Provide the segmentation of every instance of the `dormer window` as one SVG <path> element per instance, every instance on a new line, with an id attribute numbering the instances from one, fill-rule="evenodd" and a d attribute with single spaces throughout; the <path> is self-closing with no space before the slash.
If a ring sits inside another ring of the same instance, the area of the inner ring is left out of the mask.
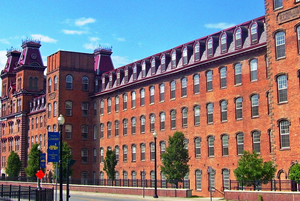
<path id="1" fill-rule="evenodd" d="M 105 77 L 103 75 L 102 80 L 102 90 L 105 90 Z"/>
<path id="2" fill-rule="evenodd" d="M 236 30 L 235 37 L 235 48 L 238 49 L 242 47 L 242 39 L 241 32 L 241 28 L 239 28 Z"/>
<path id="3" fill-rule="evenodd" d="M 186 65 L 188 62 L 188 56 L 187 47 L 184 47 L 183 52 L 183 65 Z"/>
<path id="4" fill-rule="evenodd" d="M 112 74 L 110 74 L 109 77 L 109 87 L 112 88 L 113 83 Z"/>
<path id="5" fill-rule="evenodd" d="M 199 61 L 200 57 L 200 46 L 199 42 L 197 42 L 194 48 L 194 52 L 195 56 L 194 54 L 194 59 L 195 61 Z"/>
<path id="6" fill-rule="evenodd" d="M 163 55 L 161 59 L 161 71 L 164 72 L 166 68 L 166 62 L 165 55 Z"/>
<path id="7" fill-rule="evenodd" d="M 146 77 L 146 65 L 145 61 L 143 61 L 142 66 L 142 77 Z"/>
<path id="8" fill-rule="evenodd" d="M 283 0 L 274 0 L 274 9 L 277 9 L 282 7 L 283 6 L 282 2 L 283 4 Z"/>
<path id="9" fill-rule="evenodd" d="M 118 71 L 117 74 L 117 85 L 120 85 L 120 71 Z"/>
<path id="10" fill-rule="evenodd" d="M 176 68 L 176 52 L 175 49 L 172 53 L 172 68 Z"/>
<path id="11" fill-rule="evenodd" d="M 213 55 L 213 42 L 212 38 L 210 38 L 207 43 L 207 47 L 208 55 L 207 53 L 208 57 L 212 57 Z"/>
<path id="12" fill-rule="evenodd" d="M 125 77 L 124 75 L 125 83 L 129 82 L 128 81 L 128 68 L 126 68 L 125 71 Z"/>
<path id="13" fill-rule="evenodd" d="M 221 37 L 221 53 L 226 53 L 227 51 L 227 38 L 226 33 L 223 33 Z"/>
<path id="14" fill-rule="evenodd" d="M 155 69 L 156 71 L 155 66 L 155 59 L 153 58 L 151 62 L 151 74 L 155 74 Z"/>
<path id="15" fill-rule="evenodd" d="M 255 23 L 253 23 L 251 27 L 251 31 L 250 29 L 251 35 L 251 43 L 254 44 L 258 42 L 258 37 L 257 24 Z"/>
<path id="16" fill-rule="evenodd" d="M 133 79 L 136 80 L 137 78 L 137 68 L 136 63 L 133 67 Z"/>

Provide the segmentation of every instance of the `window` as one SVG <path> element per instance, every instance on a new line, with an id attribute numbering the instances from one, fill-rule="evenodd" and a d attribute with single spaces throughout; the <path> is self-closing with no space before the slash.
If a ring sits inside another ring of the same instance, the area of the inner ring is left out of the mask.
<path id="1" fill-rule="evenodd" d="M 140 146 L 141 150 L 141 160 L 144 161 L 145 159 L 145 145 L 143 142 Z"/>
<path id="2" fill-rule="evenodd" d="M 140 119 L 140 129 L 141 133 L 145 133 L 145 116 L 141 116 Z"/>
<path id="3" fill-rule="evenodd" d="M 160 158 L 163 156 L 161 155 L 165 153 L 166 146 L 166 142 L 165 141 L 161 141 L 160 144 Z"/>
<path id="4" fill-rule="evenodd" d="M 89 81 L 88 77 L 84 76 L 83 78 L 82 76 L 82 90 L 84 91 L 88 91 L 89 89 Z"/>
<path id="5" fill-rule="evenodd" d="M 194 81 L 193 85 L 194 89 L 192 90 L 194 90 L 194 94 L 198 94 L 200 91 L 199 87 L 200 85 L 199 86 L 200 80 L 200 76 L 197 74 L 193 76 L 193 83 Z"/>
<path id="6" fill-rule="evenodd" d="M 66 89 L 70 90 L 73 89 L 73 77 L 71 75 L 67 75 L 66 78 Z"/>
<path id="7" fill-rule="evenodd" d="M 207 50 L 208 54 L 207 52 L 208 57 L 212 57 L 213 55 L 213 42 L 212 38 L 210 38 L 207 43 Z"/>
<path id="8" fill-rule="evenodd" d="M 160 130 L 165 130 L 165 114 L 166 113 L 162 112 L 160 114 Z"/>
<path id="9" fill-rule="evenodd" d="M 200 60 L 200 46 L 199 42 L 197 42 L 194 48 L 194 55 L 195 53 L 194 60 L 196 61 Z"/>
<path id="10" fill-rule="evenodd" d="M 194 108 L 194 125 L 200 125 L 200 106 L 198 105 L 197 104 Z"/>
<path id="11" fill-rule="evenodd" d="M 66 124 L 65 127 L 65 135 L 66 139 L 72 139 L 72 125 L 68 124 Z"/>
<path id="12" fill-rule="evenodd" d="M 183 97 L 187 96 L 187 78 L 182 78 L 181 83 L 181 97 Z"/>
<path id="13" fill-rule="evenodd" d="M 195 180 L 196 186 L 196 190 L 201 190 L 202 188 L 202 183 L 201 178 L 202 180 L 202 174 L 201 170 L 197 170 L 195 171 L 195 175 L 196 179 L 195 177 L 196 182 Z"/>
<path id="14" fill-rule="evenodd" d="M 131 149 L 132 151 L 132 161 L 135 162 L 136 160 L 136 145 L 132 145 Z"/>
<path id="15" fill-rule="evenodd" d="M 126 136 L 127 134 L 128 120 L 127 119 L 123 119 L 123 135 Z"/>
<path id="16" fill-rule="evenodd" d="M 150 104 L 154 104 L 154 98 L 155 90 L 154 86 L 151 86 L 150 89 Z"/>
<path id="17" fill-rule="evenodd" d="M 100 125 L 100 138 L 103 138 L 104 136 L 104 125 L 102 122 Z"/>
<path id="18" fill-rule="evenodd" d="M 81 162 L 84 163 L 88 163 L 88 149 L 82 149 L 81 152 Z"/>
<path id="19" fill-rule="evenodd" d="M 97 103 L 96 100 L 93 104 L 93 114 L 95 118 L 97 114 Z"/>
<path id="20" fill-rule="evenodd" d="M 125 145 L 123 145 L 123 162 L 127 162 L 127 146 Z"/>
<path id="21" fill-rule="evenodd" d="M 48 93 L 51 93 L 52 83 L 52 79 L 50 77 L 48 80 Z"/>
<path id="22" fill-rule="evenodd" d="M 116 161 L 119 161 L 119 146 L 115 146 L 115 149 Z"/>
<path id="23" fill-rule="evenodd" d="M 182 109 L 182 127 L 187 127 L 187 126 L 188 118 L 187 120 L 188 116 L 188 113 L 187 115 L 188 109 L 186 107 Z"/>
<path id="24" fill-rule="evenodd" d="M 281 32 L 279 32 L 275 34 L 276 46 L 276 56 L 277 60 L 279 58 L 284 58 L 285 56 L 285 34 L 282 30 Z"/>
<path id="25" fill-rule="evenodd" d="M 297 32 L 298 46 L 298 53 L 300 53 L 300 26 L 298 26 L 297 28 Z"/>
<path id="26" fill-rule="evenodd" d="M 207 106 L 207 123 L 209 124 L 213 123 L 213 103 L 208 103 Z"/>
<path id="27" fill-rule="evenodd" d="M 209 173 L 210 186 L 211 190 L 215 189 L 215 171 L 216 170 L 212 169 L 211 173 Z"/>
<path id="28" fill-rule="evenodd" d="M 209 157 L 213 157 L 214 155 L 214 137 L 213 136 L 209 136 L 208 139 L 208 155 Z"/>
<path id="29" fill-rule="evenodd" d="M 104 100 L 101 100 L 100 103 L 100 115 L 103 115 L 104 113 Z"/>
<path id="30" fill-rule="evenodd" d="M 88 108 L 89 104 L 87 103 L 81 103 L 82 115 L 84 117 L 88 117 Z"/>
<path id="31" fill-rule="evenodd" d="M 155 145 L 152 141 L 150 144 L 150 159 L 153 160 L 155 159 Z"/>
<path id="32" fill-rule="evenodd" d="M 244 134 L 242 133 L 238 133 L 236 137 L 237 139 L 237 153 L 238 155 L 242 155 L 244 150 Z"/>
<path id="33" fill-rule="evenodd" d="M 290 125 L 289 121 L 285 120 L 281 120 L 279 123 L 280 137 L 281 148 L 289 148 L 290 146 L 290 136 L 289 127 Z"/>
<path id="34" fill-rule="evenodd" d="M 118 112 L 119 110 L 119 96 L 116 96 L 115 99 L 115 111 Z"/>
<path id="35" fill-rule="evenodd" d="M 229 154 L 229 142 L 228 144 L 229 139 L 228 135 L 222 135 L 221 140 L 222 138 L 222 155 L 224 156 L 228 156 Z"/>
<path id="36" fill-rule="evenodd" d="M 57 84 L 58 80 L 57 82 L 57 76 L 55 74 L 54 79 L 54 91 L 58 90 L 57 89 Z"/>
<path id="37" fill-rule="evenodd" d="M 107 101 L 107 112 L 110 113 L 111 113 L 111 105 L 112 103 L 111 98 L 108 98 Z"/>
<path id="38" fill-rule="evenodd" d="M 172 68 L 176 68 L 176 61 L 177 63 L 176 58 L 177 60 L 176 55 L 176 51 L 175 49 L 172 53 Z"/>
<path id="39" fill-rule="evenodd" d="M 226 67 L 222 67 L 220 70 L 220 87 L 222 88 L 226 88 L 227 84 L 227 72 Z"/>
<path id="40" fill-rule="evenodd" d="M 136 119 L 134 116 L 131 120 L 131 122 L 132 126 L 131 124 L 132 130 L 131 128 L 132 134 L 136 134 Z"/>
<path id="41" fill-rule="evenodd" d="M 132 92 L 131 93 L 131 107 L 134 108 L 136 107 L 136 92 L 134 91 Z"/>
<path id="42" fill-rule="evenodd" d="M 176 111 L 175 110 L 171 110 L 170 114 L 171 116 L 171 129 L 175 129 L 176 127 Z"/>
<path id="43" fill-rule="evenodd" d="M 258 38 L 257 25 L 256 23 L 253 23 L 251 27 L 251 31 L 250 29 L 251 35 L 251 43 L 254 44 L 258 42 Z"/>
<path id="44" fill-rule="evenodd" d="M 123 94 L 123 110 L 127 110 L 127 94 L 125 94 L 127 93 Z"/>
<path id="45" fill-rule="evenodd" d="M 82 140 L 87 140 L 88 138 L 88 126 L 86 125 L 85 125 L 81 126 L 81 128 Z"/>
<path id="46" fill-rule="evenodd" d="M 253 149 L 256 153 L 260 153 L 260 132 L 256 131 L 254 131 L 253 133 L 252 131 L 253 145 Z"/>
<path id="47" fill-rule="evenodd" d="M 102 148 L 100 148 L 100 163 L 103 162 L 104 162 L 104 149 Z"/>
<path id="48" fill-rule="evenodd" d="M 213 73 L 214 72 L 210 70 L 210 72 L 209 70 L 206 74 L 207 84 L 206 82 L 207 87 L 207 91 L 212 91 L 213 89 L 212 81 L 213 77 L 212 78 Z"/>
<path id="49" fill-rule="evenodd" d="M 66 101 L 65 104 L 66 112 L 66 116 L 72 116 L 72 102 L 70 101 Z"/>
<path id="50" fill-rule="evenodd" d="M 241 66 L 242 68 L 241 63 L 237 63 L 237 65 L 236 63 L 234 67 L 235 75 L 235 85 L 242 84 L 242 79 L 241 68 Z"/>
<path id="51" fill-rule="evenodd" d="M 142 77 L 146 77 L 146 64 L 144 60 L 142 63 Z"/>
<path id="52" fill-rule="evenodd" d="M 236 119 L 238 120 L 243 118 L 243 99 L 240 97 L 236 99 L 235 102 L 236 106 L 235 104 L 236 109 L 235 107 L 236 111 Z"/>
<path id="53" fill-rule="evenodd" d="M 188 62 L 188 54 L 187 47 L 184 47 L 183 52 L 183 65 L 186 65 Z"/>
<path id="54" fill-rule="evenodd" d="M 132 174 L 132 185 L 133 187 L 137 187 L 137 182 L 136 175 L 137 175 L 136 171 L 132 171 L 131 176 Z"/>
<path id="55" fill-rule="evenodd" d="M 258 117 L 259 115 L 259 108 L 258 95 L 252 95 L 251 98 L 251 105 L 252 117 Z"/>
<path id="56" fill-rule="evenodd" d="M 115 122 L 115 136 L 119 136 L 119 122 L 117 119 Z"/>
<path id="57" fill-rule="evenodd" d="M 111 136 L 111 122 L 108 122 L 107 125 L 107 138 L 110 138 Z"/>
<path id="58" fill-rule="evenodd" d="M 283 6 L 282 2 L 283 4 L 283 0 L 274 0 L 274 9 L 277 9 L 282 7 Z"/>
<path id="59" fill-rule="evenodd" d="M 159 95 L 160 102 L 163 102 L 165 99 L 165 88 L 164 84 L 161 84 L 160 87 L 160 97 Z"/>
<path id="60" fill-rule="evenodd" d="M 166 59 L 164 54 L 161 59 L 161 71 L 164 72 L 166 68 Z"/>
<path id="61" fill-rule="evenodd" d="M 229 174 L 229 170 L 228 169 L 224 169 L 222 172 L 223 176 L 223 189 L 229 189 L 230 185 Z"/>
<path id="62" fill-rule="evenodd" d="M 227 102 L 228 101 L 224 100 L 222 101 L 221 102 L 221 120 L 222 122 L 227 121 Z"/>
<path id="63" fill-rule="evenodd" d="M 221 53 L 226 53 L 227 51 L 227 38 L 226 33 L 223 33 L 221 37 Z"/>
<path id="64" fill-rule="evenodd" d="M 44 126 L 43 125 L 43 116 L 40 116 L 40 127 Z M 20 122 L 18 122 L 18 128 L 20 126 Z"/>
<path id="65" fill-rule="evenodd" d="M 175 81 L 172 81 L 170 84 L 170 99 L 175 99 L 175 95 L 176 85 Z"/>
<path id="66" fill-rule="evenodd" d="M 155 115 L 154 114 L 150 114 L 150 130 L 152 133 L 155 129 Z"/>
<path id="67" fill-rule="evenodd" d="M 150 175 L 151 187 L 154 187 L 155 183 L 155 172 L 154 171 L 150 171 Z"/>
<path id="68" fill-rule="evenodd" d="M 198 136 L 197 139 L 196 137 L 194 141 L 195 145 L 195 157 L 198 158 L 201 156 L 201 140 Z"/>
<path id="69" fill-rule="evenodd" d="M 125 68 L 124 77 L 124 82 L 127 83 L 128 81 L 128 67 Z M 103 78 L 102 85 L 103 85 L 103 89 L 105 89 L 105 78 Z"/>
<path id="70" fill-rule="evenodd" d="M 133 80 L 136 80 L 137 78 L 137 68 L 136 63 L 133 67 Z"/>
<path id="71" fill-rule="evenodd" d="M 36 117 L 36 128 L 38 128 L 39 119 L 40 118 Z"/>
<path id="72" fill-rule="evenodd" d="M 235 37 L 235 48 L 238 49 L 242 47 L 242 39 L 241 28 L 239 28 L 236 30 Z"/>
<path id="73" fill-rule="evenodd" d="M 280 77 L 279 75 L 277 79 L 278 87 L 278 101 L 279 103 L 286 102 L 287 102 L 287 76 L 285 75 L 280 75 Z"/>
<path id="74" fill-rule="evenodd" d="M 155 74 L 156 68 L 155 59 L 152 59 L 151 64 L 151 74 Z"/>
<path id="75" fill-rule="evenodd" d="M 51 104 L 49 102 L 48 107 L 48 118 L 51 118 Z M 32 127 L 32 129 L 33 129 L 33 128 Z"/>
<path id="76" fill-rule="evenodd" d="M 257 81 L 257 59 L 252 59 L 250 62 L 250 68 L 251 72 L 250 79 L 252 81 Z"/>
<path id="77" fill-rule="evenodd" d="M 143 106 L 145 105 L 145 90 L 143 87 L 140 91 L 140 105 Z"/>

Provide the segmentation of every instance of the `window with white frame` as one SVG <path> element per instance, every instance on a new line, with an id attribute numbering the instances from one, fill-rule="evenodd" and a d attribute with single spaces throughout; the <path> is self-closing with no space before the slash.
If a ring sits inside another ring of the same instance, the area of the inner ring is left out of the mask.
<path id="1" fill-rule="evenodd" d="M 241 28 L 238 28 L 235 33 L 235 45 L 236 49 L 238 49 L 242 47 L 242 35 Z"/>
<path id="2" fill-rule="evenodd" d="M 123 135 L 126 136 L 127 134 L 128 120 L 127 119 L 123 119 Z"/>
<path id="3" fill-rule="evenodd" d="M 221 120 L 222 122 L 227 121 L 227 102 L 228 101 L 224 100 L 222 101 L 221 102 Z"/>
<path id="4" fill-rule="evenodd" d="M 214 137 L 213 136 L 209 136 L 208 139 L 208 155 L 209 157 L 213 157 L 214 155 Z"/>
<path id="5" fill-rule="evenodd" d="M 131 107 L 134 108 L 136 107 L 136 92 L 134 91 L 132 92 L 131 93 Z"/>
<path id="6" fill-rule="evenodd" d="M 227 37 L 226 33 L 223 33 L 221 37 L 221 53 L 226 53 L 227 51 Z"/>
<path id="7" fill-rule="evenodd" d="M 255 153 L 260 153 L 260 132 L 256 131 L 255 131 L 253 132 L 252 133 L 253 147 L 253 151 L 257 152 Z"/>
<path id="8" fill-rule="evenodd" d="M 145 159 L 145 145 L 143 142 L 140 146 L 141 152 L 141 160 L 144 161 Z"/>
<path id="9" fill-rule="evenodd" d="M 202 190 L 202 171 L 200 170 L 196 170 L 195 172 L 195 176 L 196 190 Z"/>
<path id="10" fill-rule="evenodd" d="M 274 0 L 274 9 L 277 9 L 283 7 L 283 0 Z"/>
<path id="11" fill-rule="evenodd" d="M 258 42 L 258 33 L 257 29 L 258 27 L 256 23 L 253 23 L 250 30 L 251 34 L 251 43 L 254 44 Z"/>
<path id="12" fill-rule="evenodd" d="M 171 110 L 171 114 L 170 112 L 171 116 L 171 129 L 175 129 L 176 127 L 176 111 L 175 110 Z"/>
<path id="13" fill-rule="evenodd" d="M 172 62 L 172 68 L 176 68 L 176 61 L 177 63 L 176 58 L 177 60 L 176 56 L 176 52 L 175 49 L 172 53 L 172 59 L 171 64 Z"/>
<path id="14" fill-rule="evenodd" d="M 143 87 L 140 91 L 140 105 L 143 106 L 145 105 L 145 90 Z"/>
<path id="15" fill-rule="evenodd" d="M 242 66 L 241 63 L 237 63 L 237 65 L 236 63 L 234 67 L 235 75 L 235 85 L 242 84 L 242 70 L 241 72 L 242 68 L 241 70 Z"/>
<path id="16" fill-rule="evenodd" d="M 280 147 L 283 148 L 290 148 L 290 134 L 289 130 L 290 122 L 286 120 L 282 120 L 279 122 L 280 138 Z"/>
<path id="17" fill-rule="evenodd" d="M 210 38 L 207 43 L 207 50 L 208 54 L 207 52 L 208 57 L 212 57 L 213 55 L 213 40 L 214 39 Z"/>
<path id="18" fill-rule="evenodd" d="M 165 114 L 166 113 L 162 112 L 160 114 L 160 130 L 165 130 Z"/>
<path id="19" fill-rule="evenodd" d="M 104 113 L 104 100 L 101 100 L 100 103 L 100 115 L 103 115 Z"/>
<path id="20" fill-rule="evenodd" d="M 258 117 L 259 115 L 259 104 L 258 95 L 254 94 L 256 95 L 252 95 L 251 98 L 251 105 L 252 117 Z"/>
<path id="21" fill-rule="evenodd" d="M 125 94 L 127 93 L 123 94 L 123 110 L 127 110 L 127 94 Z"/>
<path id="22" fill-rule="evenodd" d="M 187 78 L 182 78 L 181 81 L 181 97 L 183 97 L 187 96 Z"/>
<path id="23" fill-rule="evenodd" d="M 240 97 L 235 100 L 236 118 L 238 120 L 243 118 L 243 99 Z"/>
<path id="24" fill-rule="evenodd" d="M 154 114 L 150 114 L 150 130 L 152 133 L 155 129 L 155 115 Z"/>
<path id="25" fill-rule="evenodd" d="M 153 58 L 151 62 L 151 74 L 155 74 L 156 68 L 155 59 Z"/>
<path id="26" fill-rule="evenodd" d="M 220 87 L 222 88 L 226 88 L 227 86 L 227 71 L 226 67 L 222 67 L 220 70 Z"/>
<path id="27" fill-rule="evenodd" d="M 228 156 L 229 154 L 229 145 L 228 141 L 229 143 L 229 139 L 228 135 L 222 135 L 222 139 L 221 137 L 222 141 L 222 156 Z"/>
<path id="28" fill-rule="evenodd" d="M 141 123 L 140 128 L 141 133 L 145 133 L 145 116 L 141 116 L 140 121 L 140 125 Z"/>
<path id="29" fill-rule="evenodd" d="M 183 52 L 183 57 L 182 55 L 183 59 L 183 65 L 186 65 L 188 62 L 188 54 L 187 47 L 184 47 Z"/>
<path id="30" fill-rule="evenodd" d="M 200 90 L 199 85 L 200 87 L 200 78 L 199 74 L 195 74 L 193 77 L 193 85 L 194 89 L 193 87 L 194 94 L 198 94 Z"/>
<path id="31" fill-rule="evenodd" d="M 161 59 L 161 70 L 163 73 L 166 69 L 166 59 L 164 54 Z"/>
<path id="32" fill-rule="evenodd" d="M 229 189 L 230 185 L 229 172 L 229 170 L 227 169 L 223 169 L 222 173 L 223 177 L 223 189 Z"/>
<path id="33" fill-rule="evenodd" d="M 112 125 L 110 121 L 107 123 L 107 138 L 110 138 L 111 136 L 111 125 Z"/>
<path id="34" fill-rule="evenodd" d="M 154 86 L 151 86 L 150 89 L 150 104 L 154 104 L 154 100 L 155 90 Z"/>
<path id="35" fill-rule="evenodd" d="M 200 125 L 200 106 L 198 105 L 197 104 L 194 108 L 194 125 Z"/>
<path id="36" fill-rule="evenodd" d="M 286 56 L 285 49 L 285 33 L 282 31 L 275 33 L 276 49 L 276 56 L 277 60 L 279 58 L 284 58 Z"/>
<path id="37" fill-rule="evenodd" d="M 213 89 L 213 82 L 212 84 L 213 78 L 213 73 L 211 69 L 209 72 L 208 70 L 206 74 L 207 84 L 206 82 L 207 91 L 212 91 Z"/>
<path id="38" fill-rule="evenodd" d="M 185 106 L 182 110 L 182 127 L 187 127 L 188 119 L 188 113 L 187 115 L 188 110 Z"/>
<path id="39" fill-rule="evenodd" d="M 136 146 L 134 143 L 131 148 L 132 154 L 132 161 L 135 162 L 136 160 Z"/>
<path id="40" fill-rule="evenodd" d="M 146 64 L 144 60 L 142 63 L 142 77 L 146 77 Z"/>
<path id="41" fill-rule="evenodd" d="M 110 113 L 111 113 L 111 107 L 112 103 L 111 98 L 108 98 L 107 101 L 107 112 Z"/>
<path id="42" fill-rule="evenodd" d="M 115 99 L 115 111 L 118 112 L 119 110 L 119 96 L 116 96 Z"/>
<path id="43" fill-rule="evenodd" d="M 88 138 L 88 126 L 86 125 L 82 125 L 81 128 L 82 140 L 87 140 Z"/>
<path id="44" fill-rule="evenodd" d="M 244 134 L 242 133 L 238 133 L 236 137 L 237 141 L 237 153 L 238 155 L 242 155 L 244 151 Z"/>
<path id="45" fill-rule="evenodd" d="M 170 99 L 175 99 L 176 85 L 175 81 L 171 81 L 170 86 Z"/>
<path id="46" fill-rule="evenodd" d="M 131 130 L 132 134 L 136 134 L 136 119 L 134 116 L 131 120 Z"/>
<path id="47" fill-rule="evenodd" d="M 195 53 L 194 59 L 195 61 L 199 61 L 200 59 L 200 46 L 199 42 L 197 42 L 194 48 L 194 55 Z"/>
<path id="48" fill-rule="evenodd" d="M 250 72 L 251 70 L 250 79 L 252 81 L 257 81 L 257 66 L 258 62 L 257 64 L 257 59 L 252 59 L 250 62 Z"/>
<path id="49" fill-rule="evenodd" d="M 123 148 L 123 162 L 127 162 L 127 154 L 128 148 L 127 150 L 127 145 L 124 145 Z"/>
<path id="50" fill-rule="evenodd" d="M 160 84 L 159 90 L 160 88 L 159 92 L 160 96 L 159 95 L 160 102 L 163 102 L 165 99 L 165 88 L 164 84 Z"/>
<path id="51" fill-rule="evenodd" d="M 278 102 L 280 103 L 287 102 L 287 76 L 285 75 L 280 75 L 280 77 L 279 75 L 277 79 L 278 89 Z"/>
<path id="52" fill-rule="evenodd" d="M 194 141 L 195 145 L 195 156 L 196 158 L 200 158 L 201 154 L 201 140 L 198 136 L 197 139 L 196 137 Z"/>
<path id="53" fill-rule="evenodd" d="M 119 122 L 117 119 L 115 122 L 115 136 L 119 136 Z"/>
<path id="54" fill-rule="evenodd" d="M 209 124 L 213 123 L 213 103 L 208 103 L 207 106 L 207 123 Z"/>

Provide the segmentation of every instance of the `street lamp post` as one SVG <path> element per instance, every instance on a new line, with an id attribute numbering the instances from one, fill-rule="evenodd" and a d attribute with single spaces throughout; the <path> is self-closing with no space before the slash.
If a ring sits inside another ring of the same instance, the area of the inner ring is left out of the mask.
<path id="1" fill-rule="evenodd" d="M 62 152 L 63 143 L 62 136 L 63 126 L 65 122 L 65 120 L 62 114 L 60 114 L 60 116 L 58 118 L 58 123 L 60 127 L 60 137 L 59 146 L 60 144 L 59 151 L 60 155 L 59 156 L 59 162 L 60 168 L 59 166 L 60 188 L 60 199 L 58 200 L 63 201 L 63 171 L 62 164 L 63 166 L 62 159 L 62 154 L 63 150 Z"/>
<path id="2" fill-rule="evenodd" d="M 39 155 L 38 159 L 39 157 L 39 171 L 41 168 L 41 162 L 40 164 L 41 158 L 41 145 L 38 145 L 37 150 L 38 148 Z M 38 180 L 38 190 L 41 190 L 40 181 L 39 177 Z"/>
<path id="3" fill-rule="evenodd" d="M 157 191 L 157 155 L 156 157 L 157 153 L 156 155 L 157 150 L 156 149 L 157 133 L 154 131 L 153 135 L 154 139 L 154 160 L 155 158 L 154 163 L 154 171 L 155 181 L 154 188 L 155 186 L 154 196 L 152 197 L 157 198 L 158 198 Z"/>

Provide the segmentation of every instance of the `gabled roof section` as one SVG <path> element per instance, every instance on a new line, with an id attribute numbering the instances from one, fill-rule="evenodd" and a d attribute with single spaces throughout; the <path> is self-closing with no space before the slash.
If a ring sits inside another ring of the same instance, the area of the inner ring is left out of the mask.
<path id="1" fill-rule="evenodd" d="M 23 66 L 23 65 L 35 67 L 33 66 L 43 66 L 43 63 L 39 48 L 41 47 L 41 45 L 40 41 L 31 39 L 26 39 L 28 40 L 22 41 L 22 47 L 23 49 L 17 64 L 17 66 Z"/>
<path id="2" fill-rule="evenodd" d="M 19 50 L 12 48 L 9 50 L 7 50 L 7 54 L 6 55 L 7 57 L 7 61 L 3 71 L 2 70 L 1 74 L 6 73 L 10 73 L 14 72 L 14 70 L 17 64 L 19 57 L 21 53 Z"/>
<path id="3" fill-rule="evenodd" d="M 94 71 L 95 71 L 97 75 L 107 72 L 115 69 L 114 68 L 111 58 L 112 51 L 112 47 L 104 47 L 100 46 L 94 50 Z"/>

